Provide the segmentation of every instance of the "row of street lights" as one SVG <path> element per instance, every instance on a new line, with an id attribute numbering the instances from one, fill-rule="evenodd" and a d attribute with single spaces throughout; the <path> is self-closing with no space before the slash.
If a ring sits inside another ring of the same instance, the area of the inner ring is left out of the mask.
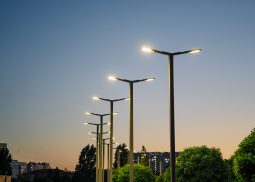
<path id="1" fill-rule="evenodd" d="M 110 115 L 110 146 L 109 167 L 109 182 L 112 182 L 112 167 L 113 145 L 113 140 L 112 142 L 113 134 L 113 103 L 119 101 L 126 100 L 130 100 L 129 105 L 130 120 L 129 125 L 129 145 L 130 153 L 129 151 L 130 174 L 130 182 L 134 181 L 133 155 L 133 147 L 134 143 L 133 132 L 134 122 L 133 117 L 134 113 L 133 108 L 133 84 L 146 81 L 151 81 L 156 78 L 148 78 L 137 80 L 129 80 L 113 76 L 109 76 L 108 79 L 115 81 L 121 81 L 129 84 L 129 98 L 113 99 L 115 100 L 97 97 L 93 97 L 94 100 L 99 100 L 106 101 L 110 103 L 110 114 L 100 114 L 90 113 L 86 112 L 85 114 L 90 114 L 100 116 L 100 120 L 99 145 L 99 156 L 97 156 L 97 162 L 99 159 L 99 173 L 97 178 L 97 182 L 102 182 L 102 145 L 103 137 L 102 139 L 103 129 L 103 117 Z M 149 48 L 143 46 L 142 51 L 149 53 L 155 53 L 162 54 L 168 56 L 169 63 L 168 64 L 169 95 L 169 111 L 170 133 L 170 166 L 171 182 L 175 182 L 175 134 L 174 113 L 174 56 L 183 54 L 192 53 L 197 53 L 201 51 L 201 49 L 194 49 L 186 51 L 176 52 L 167 52 Z M 97 134 L 98 136 L 98 131 Z"/>

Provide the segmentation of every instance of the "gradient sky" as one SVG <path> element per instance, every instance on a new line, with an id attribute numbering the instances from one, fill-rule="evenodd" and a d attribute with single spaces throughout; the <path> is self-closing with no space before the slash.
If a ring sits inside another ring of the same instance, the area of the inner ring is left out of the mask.
<path id="1" fill-rule="evenodd" d="M 95 95 L 107 98 L 119 98 L 128 96 L 128 85 L 120 82 L 111 82 L 106 79 L 109 74 L 129 79 L 139 79 L 151 76 L 157 77 L 154 82 L 137 84 L 134 88 L 135 130 L 135 149 L 139 151 L 144 144 L 148 151 L 169 151 L 168 87 L 167 57 L 154 54 L 146 55 L 140 51 L 140 47 L 145 44 L 160 50 L 173 51 L 181 51 L 193 48 L 202 48 L 202 53 L 195 55 L 182 55 L 175 58 L 175 91 L 176 151 L 182 151 L 185 147 L 205 145 L 220 148 L 224 158 L 228 158 L 233 154 L 241 140 L 254 128 L 255 120 L 255 70 L 255 33 L 255 1 L 191 1 L 127 1 L 48 1 L 12 1 L 2 0 L 0 4 L 0 126 L 0 142 L 7 143 L 14 159 L 21 161 L 49 162 L 52 167 L 66 168 L 74 170 L 81 149 L 86 145 L 95 143 L 88 131 L 95 131 L 95 128 L 82 125 L 85 121 L 98 122 L 98 117 L 84 116 L 83 111 L 89 111 L 99 113 L 109 113 L 109 104 L 90 99 Z M 115 111 L 119 112 L 114 121 L 114 135 L 119 143 L 128 143 L 129 122 L 127 101 L 115 104 Z"/>

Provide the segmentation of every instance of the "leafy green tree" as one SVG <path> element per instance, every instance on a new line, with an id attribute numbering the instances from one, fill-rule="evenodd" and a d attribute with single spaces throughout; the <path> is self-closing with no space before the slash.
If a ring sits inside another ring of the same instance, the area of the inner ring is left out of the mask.
<path id="1" fill-rule="evenodd" d="M 224 161 L 226 165 L 227 169 L 227 176 L 228 180 L 226 181 L 231 182 L 235 182 L 236 180 L 233 170 L 233 157 L 229 158 L 231 159 L 225 159 Z"/>
<path id="2" fill-rule="evenodd" d="M 239 145 L 239 147 L 235 153 L 233 157 L 233 168 L 234 174 L 237 180 L 237 181 L 244 182 L 255 182 L 255 127 L 251 132 Z"/>
<path id="3" fill-rule="evenodd" d="M 11 154 L 9 152 L 8 148 L 4 148 L 0 149 L 0 175 L 9 175 L 9 177 L 12 173 L 12 169 L 11 166 L 12 158 Z"/>
<path id="4" fill-rule="evenodd" d="M 209 148 L 205 146 L 200 146 L 202 147 L 193 147 L 185 149 L 177 158 L 176 167 L 176 177 L 178 182 L 188 182 L 186 181 L 193 182 L 222 182 L 227 181 L 227 169 L 223 159 L 222 160 L 222 155 L 219 149 L 213 148 Z M 170 173 L 169 169 L 166 171 L 164 175 L 164 181 L 165 181 L 170 178 Z"/>
<path id="5" fill-rule="evenodd" d="M 155 182 L 164 182 L 164 173 L 163 175 L 157 176 L 156 177 Z"/>
<path id="6" fill-rule="evenodd" d="M 134 164 L 134 182 L 154 182 L 155 176 L 154 178 L 153 172 L 150 168 L 142 165 Z M 113 173 L 113 182 L 129 182 L 129 164 L 128 164 L 124 166 L 114 170 Z"/>
<path id="7" fill-rule="evenodd" d="M 141 165 L 148 166 L 149 166 L 149 160 L 147 155 L 145 146 L 142 146 L 141 155 Z"/>
<path id="8" fill-rule="evenodd" d="M 96 147 L 95 149 L 94 145 L 87 145 L 87 146 L 83 148 L 81 152 L 79 157 L 79 161 L 77 165 L 76 166 L 74 175 L 72 181 L 74 182 L 78 182 L 91 181 L 91 182 L 95 181 L 95 175 L 96 153 Z"/>
<path id="9" fill-rule="evenodd" d="M 113 166 L 115 169 L 119 167 L 118 166 L 122 167 L 126 164 L 128 163 L 128 159 L 129 149 L 128 151 L 127 146 L 124 142 L 121 146 L 121 144 L 117 146 L 114 159 L 115 159 L 113 165 Z"/>

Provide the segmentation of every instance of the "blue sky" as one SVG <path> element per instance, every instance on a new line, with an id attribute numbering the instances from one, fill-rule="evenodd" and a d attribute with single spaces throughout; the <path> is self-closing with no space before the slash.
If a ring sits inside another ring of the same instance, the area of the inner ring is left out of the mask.
<path id="1" fill-rule="evenodd" d="M 50 162 L 52 166 L 73 170 L 78 158 L 79 152 L 84 145 L 95 143 L 88 134 L 93 128 L 82 125 L 85 121 L 98 122 L 97 118 L 82 115 L 84 111 L 103 113 L 109 112 L 108 104 L 90 100 L 93 95 L 111 98 L 128 97 L 128 87 L 123 83 L 113 83 L 106 80 L 109 74 L 129 79 L 138 79 L 150 76 L 157 77 L 154 82 L 140 84 L 135 86 L 135 149 L 140 150 L 142 145 L 146 146 L 148 151 L 169 151 L 167 58 L 160 55 L 146 55 L 139 50 L 143 44 L 160 50 L 179 51 L 200 47 L 203 51 L 197 55 L 184 55 L 175 57 L 175 98 L 176 120 L 176 147 L 178 151 L 190 146 L 205 145 L 219 147 L 225 158 L 229 158 L 237 148 L 238 144 L 254 128 L 255 91 L 254 80 L 255 74 L 254 69 L 255 65 L 254 58 L 255 42 L 254 1 L 216 1 L 212 2 L 198 1 L 187 2 L 159 1 L 124 2 L 115 1 L 100 2 L 82 1 L 0 1 L 0 8 L 0 81 L 1 85 L 0 94 L 0 142 L 7 142 L 15 159 L 22 161 L 43 161 Z M 114 110 L 120 113 L 115 119 L 114 132 L 117 142 L 128 144 L 128 103 L 123 102 L 117 104 Z"/>

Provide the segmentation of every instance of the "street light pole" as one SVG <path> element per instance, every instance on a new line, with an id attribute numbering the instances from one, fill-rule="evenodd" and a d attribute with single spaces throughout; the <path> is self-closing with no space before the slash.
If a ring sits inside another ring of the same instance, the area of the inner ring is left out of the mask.
<path id="1" fill-rule="evenodd" d="M 111 115 L 109 114 L 99 114 L 87 112 L 84 114 L 88 115 L 92 115 L 99 116 L 100 118 L 100 126 L 99 141 L 99 170 L 98 181 L 100 182 L 104 181 L 103 180 L 102 176 L 103 178 L 102 169 L 103 169 L 102 164 L 103 164 L 102 161 L 102 142 L 103 136 L 102 138 L 103 132 L 103 117 L 106 116 Z"/>
<path id="2" fill-rule="evenodd" d="M 174 58 L 173 55 L 169 55 L 169 67 L 168 71 L 169 83 L 169 110 L 170 116 L 169 114 L 170 125 L 170 129 L 169 127 L 170 133 L 170 157 L 171 161 L 170 168 L 172 169 L 170 175 L 171 173 L 171 176 L 172 182 L 174 182 L 176 181 L 175 168 L 175 163 L 176 159 L 175 152 L 175 125 L 174 118 L 175 120 L 174 113 L 174 71 L 173 66 L 174 68 L 174 61 L 173 63 Z"/>
<path id="3" fill-rule="evenodd" d="M 98 141 L 99 137 L 99 128 L 100 124 L 90 123 L 85 122 L 82 124 L 88 125 L 92 125 L 96 126 L 97 129 L 96 132 L 97 130 L 96 135 L 96 182 L 98 182 L 98 168 L 99 164 L 97 163 L 99 163 L 98 159 L 99 161 L 99 151 L 98 147 L 99 147 L 98 143 L 99 139 Z M 103 123 L 106 124 L 108 123 Z"/>
<path id="4" fill-rule="evenodd" d="M 128 83 L 129 85 L 129 90 L 130 106 L 129 104 L 130 112 L 130 126 L 129 143 L 129 148 L 130 150 L 129 155 L 130 173 L 130 182 L 133 182 L 134 180 L 133 156 L 133 139 L 134 141 L 133 132 L 133 111 L 133 84 L 136 83 L 146 81 L 151 81 L 155 79 L 156 78 L 149 78 L 138 80 L 130 80 L 119 78 L 113 76 L 109 76 L 108 79 L 113 80 L 117 80 Z"/>
<path id="5" fill-rule="evenodd" d="M 169 91 L 169 112 L 170 132 L 170 166 L 171 182 L 175 182 L 176 181 L 175 166 L 176 161 L 175 150 L 175 128 L 174 105 L 174 56 L 177 55 L 185 54 L 190 53 L 197 53 L 201 51 L 201 49 L 194 49 L 186 51 L 176 52 L 171 53 L 169 52 L 161 51 L 145 47 L 141 48 L 144 52 L 155 53 L 166 55 L 167 55 L 169 59 L 168 67 L 168 71 Z"/>
<path id="6" fill-rule="evenodd" d="M 114 102 L 123 101 L 121 100 L 126 100 L 129 98 L 113 99 L 107 99 L 99 97 L 94 96 L 94 97 L 91 98 L 94 100 L 99 100 L 106 101 L 110 103 L 110 158 L 110 162 L 109 167 L 110 165 L 109 172 L 109 182 L 112 182 L 112 169 L 113 153 L 113 114 L 114 116 L 113 108 Z"/>

